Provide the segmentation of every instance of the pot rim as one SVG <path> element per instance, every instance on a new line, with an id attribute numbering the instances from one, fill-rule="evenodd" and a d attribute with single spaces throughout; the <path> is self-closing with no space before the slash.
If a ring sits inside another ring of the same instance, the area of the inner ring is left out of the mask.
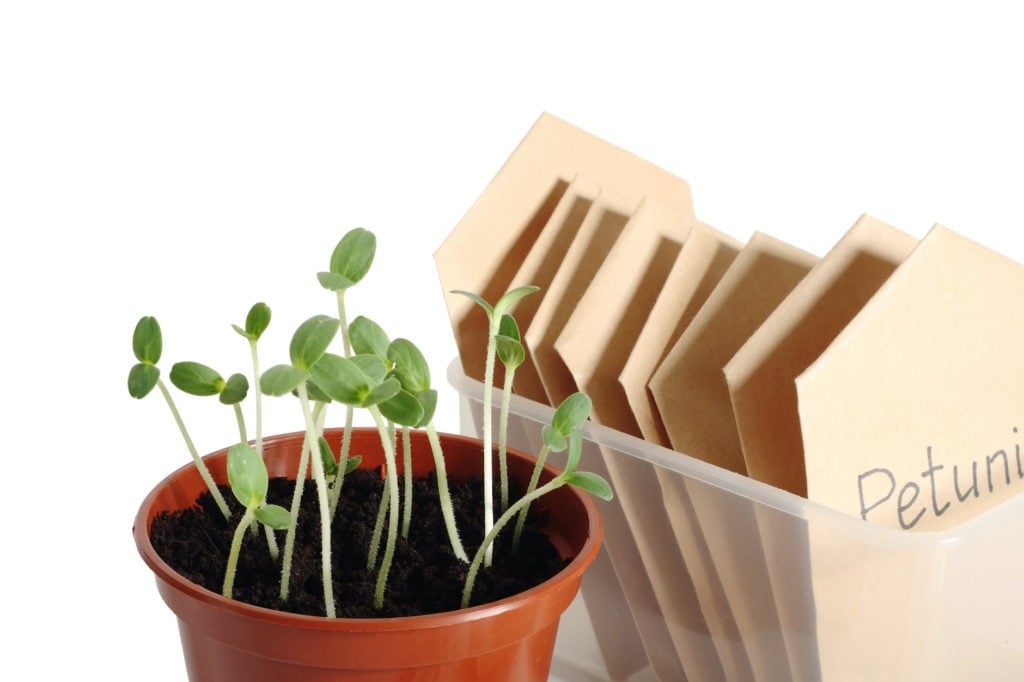
<path id="1" fill-rule="evenodd" d="M 144 498 L 136 515 L 132 530 L 140 556 L 159 579 L 171 587 L 211 607 L 230 613 L 270 623 L 298 628 L 355 632 L 403 630 L 413 628 L 441 628 L 468 621 L 492 618 L 534 598 L 538 593 L 546 591 L 552 583 L 568 580 L 583 573 L 599 551 L 603 537 L 603 528 L 595 502 L 590 494 L 570 486 L 564 486 L 585 508 L 588 522 L 587 538 L 577 555 L 560 571 L 545 581 L 524 591 L 496 601 L 451 611 L 411 616 L 376 618 L 331 618 L 287 612 L 254 605 L 228 598 L 194 583 L 178 573 L 161 558 L 150 541 L 147 519 L 158 493 L 190 469 L 194 469 L 194 463 L 188 462 L 165 477 Z M 480 439 L 464 435 L 438 432 L 438 437 L 443 440 L 480 444 Z M 304 432 L 298 431 L 264 437 L 264 446 L 292 438 L 304 437 Z M 545 463 L 541 480 L 558 475 L 559 469 Z M 203 456 L 204 461 L 226 457 L 226 448 Z M 520 451 L 508 448 L 507 456 L 520 459 L 534 459 Z M 376 435 L 376 429 L 371 427 L 354 427 L 353 431 L 371 431 Z M 326 432 L 340 432 L 342 428 L 331 428 Z"/>

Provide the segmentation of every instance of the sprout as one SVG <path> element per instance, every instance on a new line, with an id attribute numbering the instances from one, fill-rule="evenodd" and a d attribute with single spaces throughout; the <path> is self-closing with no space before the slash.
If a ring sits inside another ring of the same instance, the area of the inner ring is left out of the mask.
<path id="1" fill-rule="evenodd" d="M 162 354 L 162 332 L 155 317 L 147 316 L 138 321 L 133 334 L 133 351 L 138 362 L 129 370 L 128 387 L 131 396 L 140 399 L 148 395 L 154 387 L 159 389 L 169 408 L 189 451 L 195 465 L 203 481 L 218 507 L 226 519 L 230 519 L 230 511 L 211 474 L 199 455 L 168 389 L 160 378 L 160 372 L 156 365 Z"/>
<path id="2" fill-rule="evenodd" d="M 531 503 L 544 495 L 565 485 L 573 485 L 587 491 L 602 500 L 609 501 L 614 498 L 612 489 L 602 477 L 593 473 L 575 471 L 582 453 L 582 437 L 580 427 L 572 428 L 568 439 L 569 453 L 567 463 L 564 470 L 543 486 L 532 490 L 518 500 L 495 522 L 494 526 L 484 539 L 473 559 L 468 572 L 462 595 L 461 608 L 469 607 L 473 586 L 487 550 L 491 547 L 498 534 L 515 515 L 526 510 Z"/>
<path id="3" fill-rule="evenodd" d="M 232 492 L 245 511 L 234 533 L 226 568 L 222 592 L 223 596 L 231 599 L 240 550 L 246 527 L 255 520 L 270 529 L 285 529 L 291 524 L 291 516 L 287 510 L 277 505 L 266 505 L 265 500 L 268 487 L 268 473 L 262 457 L 256 450 L 244 443 L 238 443 L 230 449 L 227 456 L 227 475 Z"/>
<path id="4" fill-rule="evenodd" d="M 539 290 L 538 286 L 528 285 L 515 288 L 505 293 L 493 306 L 476 294 L 458 289 L 452 292 L 465 295 L 478 304 L 485 312 L 488 318 L 489 326 L 483 386 L 483 468 L 484 490 L 484 532 L 486 536 L 493 527 L 493 482 L 491 409 L 492 401 L 491 395 L 493 380 L 495 359 L 497 352 L 497 339 L 501 330 L 501 321 L 506 312 L 520 299 Z M 491 565 L 493 553 L 489 545 L 484 561 L 487 566 Z"/>

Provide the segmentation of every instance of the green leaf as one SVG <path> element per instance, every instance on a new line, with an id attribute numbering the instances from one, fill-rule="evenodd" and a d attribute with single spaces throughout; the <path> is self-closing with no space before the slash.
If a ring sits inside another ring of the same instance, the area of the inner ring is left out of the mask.
<path id="1" fill-rule="evenodd" d="M 325 474 L 328 476 L 334 476 L 338 470 L 337 462 L 329 444 L 325 438 L 321 436 L 319 439 L 319 450 Z"/>
<path id="2" fill-rule="evenodd" d="M 532 285 L 526 285 L 518 287 L 507 292 L 498 300 L 494 307 L 494 314 L 503 316 L 514 304 L 524 297 L 540 290 L 539 287 Z"/>
<path id="3" fill-rule="evenodd" d="M 364 397 L 361 405 L 364 407 L 369 407 L 390 399 L 402 391 L 400 382 L 393 377 L 389 377 L 379 384 L 373 387 L 369 393 Z"/>
<path id="4" fill-rule="evenodd" d="M 509 314 L 502 314 L 499 326 L 499 335 L 508 337 L 521 343 L 521 334 L 517 323 L 513 316 Z"/>
<path id="5" fill-rule="evenodd" d="M 134 365 L 129 372 L 128 381 L 128 386 L 129 394 L 133 397 L 139 399 L 143 398 L 151 392 L 158 382 L 160 374 L 160 370 L 155 365 L 140 362 Z"/>
<path id="6" fill-rule="evenodd" d="M 361 455 L 356 455 L 349 457 L 346 463 L 346 474 L 358 469 L 361 464 L 363 459 Z"/>
<path id="7" fill-rule="evenodd" d="M 363 400 L 370 391 L 369 381 L 357 364 L 350 359 L 341 357 L 330 353 L 325 353 L 311 369 L 310 376 L 314 383 L 327 395 L 332 399 L 347 405 L 359 406 L 363 405 Z"/>
<path id="8" fill-rule="evenodd" d="M 543 443 L 548 447 L 551 452 L 560 452 L 566 449 L 568 442 L 565 436 L 561 434 L 558 430 L 550 426 L 544 426 L 542 429 L 542 435 Z"/>
<path id="9" fill-rule="evenodd" d="M 569 444 L 566 464 L 563 471 L 564 474 L 570 474 L 575 472 L 580 460 L 582 452 L 582 431 L 578 428 L 574 428 L 569 435 Z"/>
<path id="10" fill-rule="evenodd" d="M 310 400 L 326 404 L 332 402 L 332 398 L 325 393 L 316 383 L 311 380 L 307 380 L 306 385 L 307 395 Z M 298 394 L 297 389 L 292 393 Z"/>
<path id="11" fill-rule="evenodd" d="M 502 335 L 495 336 L 496 344 L 496 354 L 506 368 L 511 369 L 518 368 L 525 360 L 525 350 L 522 344 L 514 338 Z"/>
<path id="12" fill-rule="evenodd" d="M 201 363 L 187 361 L 175 363 L 172 367 L 169 376 L 172 383 L 180 390 L 191 395 L 202 396 L 217 395 L 225 388 L 226 382 L 217 371 Z"/>
<path id="13" fill-rule="evenodd" d="M 235 373 L 228 378 L 219 396 L 219 400 L 222 404 L 229 405 L 234 405 L 243 401 L 247 395 L 249 388 L 249 383 L 247 377 L 239 373 Z"/>
<path id="14" fill-rule="evenodd" d="M 378 356 L 366 354 L 360 354 L 352 357 L 351 360 L 363 373 L 366 377 L 370 386 L 375 386 L 382 382 L 386 377 L 388 373 L 388 364 Z"/>
<path id="15" fill-rule="evenodd" d="M 403 388 L 413 394 L 417 394 L 430 388 L 430 372 L 428 364 L 421 351 L 408 339 L 398 338 L 391 343 L 387 351 L 387 356 L 394 364 L 394 374 L 402 384 Z"/>
<path id="16" fill-rule="evenodd" d="M 346 233 L 335 247 L 330 260 L 330 272 L 340 275 L 354 284 L 362 280 L 367 273 L 375 257 L 376 239 L 373 233 L 363 228 L 355 228 Z"/>
<path id="17" fill-rule="evenodd" d="M 258 340 L 262 335 L 269 325 L 271 318 L 271 311 L 268 305 L 262 302 L 256 302 L 250 309 L 247 315 L 245 323 L 245 335 L 252 340 Z"/>
<path id="18" fill-rule="evenodd" d="M 293 336 L 290 346 L 290 357 L 292 365 L 298 369 L 309 370 L 325 352 L 338 331 L 339 323 L 337 319 L 324 315 L 318 315 L 310 318 L 301 324 Z"/>
<path id="19" fill-rule="evenodd" d="M 551 425 L 563 435 L 567 437 L 574 428 L 581 427 L 590 415 L 592 403 L 589 397 L 585 393 L 577 392 L 566 397 L 558 407 L 553 415 Z"/>
<path id="20" fill-rule="evenodd" d="M 400 390 L 395 394 L 387 399 L 380 402 L 378 406 L 382 414 L 389 420 L 402 426 L 413 427 L 419 425 L 423 417 L 423 408 L 415 396 L 404 390 Z"/>
<path id="21" fill-rule="evenodd" d="M 277 365 L 265 371 L 261 377 L 259 383 L 260 389 L 263 394 L 274 396 L 283 396 L 297 388 L 310 375 L 306 371 L 287 365 Z"/>
<path id="22" fill-rule="evenodd" d="M 136 358 L 140 363 L 155 365 L 160 359 L 162 352 L 162 335 L 160 327 L 156 319 L 151 316 L 144 316 L 138 322 L 133 333 L 133 351 Z"/>
<path id="23" fill-rule="evenodd" d="M 435 412 L 438 399 L 438 392 L 433 389 L 429 389 L 415 395 L 423 410 L 423 415 L 419 423 L 413 426 L 420 427 L 424 427 L 432 421 Z"/>
<path id="24" fill-rule="evenodd" d="M 255 449 L 244 443 L 238 443 L 230 448 L 227 457 L 227 472 L 229 484 L 237 500 L 248 509 L 254 508 L 262 503 L 266 495 L 268 487 L 268 473 L 263 459 Z"/>
<path id="25" fill-rule="evenodd" d="M 350 341 L 353 349 L 356 354 L 374 355 L 382 359 L 387 359 L 387 352 L 391 341 L 383 328 L 375 322 L 363 316 L 359 316 L 351 321 L 348 331 Z"/>
<path id="26" fill-rule="evenodd" d="M 291 515 L 286 509 L 278 505 L 270 504 L 256 510 L 254 514 L 257 520 L 269 527 L 276 530 L 283 530 L 288 528 L 291 524 Z"/>
<path id="27" fill-rule="evenodd" d="M 342 291 L 354 286 L 355 283 L 340 274 L 328 272 L 318 272 L 317 277 L 322 287 L 331 291 Z"/>
<path id="28" fill-rule="evenodd" d="M 450 293 L 463 295 L 471 299 L 484 309 L 489 320 L 492 320 L 494 316 L 494 307 L 492 306 L 485 300 L 477 294 L 463 290 L 452 290 Z"/>
<path id="29" fill-rule="evenodd" d="M 612 489 L 608 482 L 599 475 L 589 472 L 574 472 L 564 477 L 564 480 L 569 484 L 582 489 L 605 501 L 611 501 L 614 497 Z"/>

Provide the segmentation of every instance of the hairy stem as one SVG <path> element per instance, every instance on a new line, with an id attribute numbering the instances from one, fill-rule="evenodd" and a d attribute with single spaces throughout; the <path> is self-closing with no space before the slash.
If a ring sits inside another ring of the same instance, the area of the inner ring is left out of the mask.
<path id="1" fill-rule="evenodd" d="M 509 502 L 509 491 L 507 457 L 507 440 L 508 422 L 515 367 L 506 367 L 499 417 L 499 427 L 498 431 L 499 441 L 500 506 L 501 514 L 507 510 Z"/>
<path id="2" fill-rule="evenodd" d="M 230 520 L 231 514 L 226 502 L 204 462 L 200 457 L 171 396 L 162 379 L 157 379 L 157 385 L 161 392 L 186 443 L 188 449 L 198 470 L 200 475 L 220 510 L 226 519 Z"/>
<path id="3" fill-rule="evenodd" d="M 222 595 L 228 599 L 232 598 L 234 580 L 242 542 L 245 533 L 248 525 L 255 519 L 254 510 L 250 508 L 246 508 L 245 512 L 235 530 L 230 548 L 222 591 Z"/>
<path id="4" fill-rule="evenodd" d="M 536 489 L 540 474 L 550 450 L 548 446 L 544 445 L 538 454 L 534 468 L 526 491 L 524 497 L 528 496 Z M 513 552 L 518 552 L 519 545 L 522 532 L 526 519 L 529 506 L 528 502 L 520 511 L 515 528 L 513 539 Z"/>
<path id="5" fill-rule="evenodd" d="M 255 442 L 254 446 L 257 452 L 262 456 L 263 452 L 263 421 L 261 392 L 259 389 L 259 364 L 256 339 L 249 340 L 251 358 L 253 369 L 254 385 L 257 389 L 254 391 L 255 413 Z M 243 438 L 243 442 L 247 439 Z"/>
<path id="6" fill-rule="evenodd" d="M 404 477 L 404 505 L 402 509 L 401 536 L 407 539 L 409 534 L 411 522 L 413 501 L 413 472 L 411 450 L 411 438 L 410 427 L 402 427 L 402 438 Z"/>
<path id="7" fill-rule="evenodd" d="M 493 498 L 492 394 L 496 351 L 496 337 L 498 330 L 497 321 L 492 318 L 487 342 L 483 394 L 482 434 L 483 446 L 484 524 L 484 536 L 489 535 L 494 523 Z M 484 559 L 486 566 L 490 566 L 493 559 L 493 550 L 489 544 Z"/>
<path id="8" fill-rule="evenodd" d="M 235 403 L 233 406 L 237 424 L 238 426 L 240 442 L 243 443 L 247 443 L 248 441 L 246 426 L 243 412 L 239 403 Z"/>
<path id="9" fill-rule="evenodd" d="M 427 438 L 430 444 L 435 464 L 435 470 L 442 513 L 453 552 L 457 558 L 468 563 L 469 559 L 461 541 L 455 521 L 454 511 L 447 479 L 446 468 L 440 441 L 432 421 L 426 425 Z"/>
<path id="10" fill-rule="evenodd" d="M 296 474 L 293 494 L 290 506 L 291 522 L 287 530 L 286 535 L 279 594 L 282 601 L 287 601 L 290 589 L 291 568 L 299 511 L 310 460 L 313 448 L 318 447 L 317 442 L 311 441 L 308 431 L 303 442 L 298 469 Z M 314 418 L 318 420 L 323 407 L 323 403 L 318 403 L 314 411 Z"/>
<path id="11" fill-rule="evenodd" d="M 385 488 L 382 492 L 371 540 L 368 554 L 367 569 L 372 571 L 376 565 L 380 551 L 380 544 L 383 536 L 385 520 L 392 501 Z M 382 446 L 384 448 L 385 431 L 387 435 L 386 439 L 394 448 L 395 438 L 392 425 L 388 424 L 386 430 L 381 432 Z M 397 498 L 395 502 L 397 505 Z"/>
<path id="12" fill-rule="evenodd" d="M 374 607 L 378 609 L 382 607 L 386 583 L 393 557 L 395 545 L 399 528 L 399 511 L 398 506 L 399 489 L 396 466 L 396 459 L 393 442 L 388 434 L 384 419 L 376 405 L 368 408 L 374 419 L 381 437 L 384 450 L 386 471 L 385 482 L 390 503 L 388 535 L 384 553 L 378 575 L 374 598 Z"/>
<path id="13" fill-rule="evenodd" d="M 327 618 L 336 618 L 333 590 L 331 555 L 331 526 L 327 485 L 322 459 L 318 455 L 318 434 L 313 413 L 310 407 L 305 381 L 298 385 L 298 396 L 301 404 L 311 449 L 316 449 L 316 455 L 311 457 L 312 470 L 317 491 L 318 505 L 320 513 L 322 574 L 323 591 Z"/>
<path id="14" fill-rule="evenodd" d="M 346 414 L 341 446 L 336 477 L 331 489 L 330 509 L 332 521 L 336 512 L 340 497 L 342 487 L 347 470 L 351 440 L 351 435 L 353 423 L 353 406 L 346 406 Z"/>

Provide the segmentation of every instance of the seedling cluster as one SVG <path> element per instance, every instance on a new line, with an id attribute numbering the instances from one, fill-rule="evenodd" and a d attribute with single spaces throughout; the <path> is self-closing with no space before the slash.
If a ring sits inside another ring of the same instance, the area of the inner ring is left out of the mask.
<path id="1" fill-rule="evenodd" d="M 240 441 L 229 449 L 227 460 L 228 483 L 244 512 L 236 526 L 223 581 L 223 595 L 231 599 L 240 546 L 247 530 L 263 525 L 271 558 L 281 563 L 280 598 L 288 600 L 298 510 L 307 473 L 311 471 L 319 507 L 321 569 L 326 616 L 336 617 L 331 554 L 331 524 L 347 473 L 360 466 L 360 458 L 349 453 L 354 409 L 364 409 L 373 418 L 384 453 L 384 488 L 372 541 L 367 551 L 367 568 L 377 573 L 374 607 L 381 608 L 398 536 L 408 536 L 414 517 L 410 430 L 425 430 L 434 460 L 440 505 L 453 554 L 468 565 L 461 606 L 468 607 L 479 568 L 491 565 L 495 541 L 500 531 L 515 519 L 513 547 L 516 551 L 529 506 L 543 495 L 565 485 L 575 485 L 602 499 L 612 499 L 611 487 L 597 475 L 577 470 L 582 450 L 581 426 L 590 413 L 590 399 L 578 392 L 562 403 L 543 432 L 543 443 L 527 490 L 517 501 L 510 502 L 506 458 L 506 432 L 514 371 L 526 358 L 519 331 L 510 310 L 518 300 L 538 290 L 530 285 L 508 291 L 493 306 L 475 294 L 461 291 L 482 306 L 490 322 L 486 357 L 482 462 L 485 501 L 483 541 L 471 560 L 463 544 L 454 514 L 441 443 L 433 423 L 438 391 L 431 388 L 429 366 L 419 349 L 406 338 L 391 339 L 379 325 L 363 315 L 348 322 L 344 294 L 364 278 L 376 257 L 376 237 L 360 227 L 345 234 L 332 253 L 328 271 L 318 273 L 319 284 L 336 295 L 337 315 L 316 315 L 301 323 L 291 337 L 288 361 L 261 371 L 257 344 L 271 321 L 270 308 L 261 301 L 250 308 L 244 326 L 231 325 L 249 344 L 255 411 L 255 435 L 250 441 L 241 405 L 250 391 L 250 380 L 240 372 L 225 379 L 215 369 L 191 360 L 173 364 L 168 376 L 176 388 L 191 395 L 214 396 L 233 409 Z M 306 431 L 290 509 L 267 503 L 268 475 L 263 458 L 262 401 L 261 395 L 295 397 Z M 231 521 L 230 510 L 194 445 L 157 365 L 162 355 L 162 332 L 155 317 L 142 317 L 133 332 L 133 350 L 137 361 L 127 376 L 130 396 L 141 399 L 156 389 L 163 395 L 195 464 L 220 511 Z M 501 360 L 505 371 L 498 430 L 499 502 L 496 514 L 492 493 L 494 452 L 491 418 L 491 388 L 496 360 Z M 327 407 L 332 404 L 344 406 L 345 426 L 339 452 L 335 453 L 323 437 Z M 568 461 L 562 473 L 538 487 L 540 473 L 548 454 L 568 448 Z M 279 550 L 273 530 L 285 530 L 285 549 Z M 404 457 L 404 480 L 399 482 L 398 444 Z M 340 336 L 341 354 L 329 352 Z"/>

